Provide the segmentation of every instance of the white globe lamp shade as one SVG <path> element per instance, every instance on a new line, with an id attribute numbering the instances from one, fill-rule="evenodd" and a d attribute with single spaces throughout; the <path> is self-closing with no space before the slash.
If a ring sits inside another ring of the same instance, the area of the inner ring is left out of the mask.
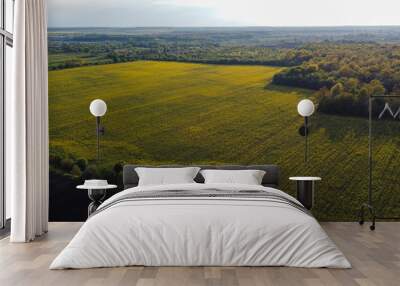
<path id="1" fill-rule="evenodd" d="M 96 117 L 100 117 L 104 116 L 107 110 L 107 106 L 105 102 L 104 101 L 100 99 L 97 99 L 92 101 L 89 108 L 92 115 Z"/>
<path id="2" fill-rule="evenodd" d="M 308 117 L 310 116 L 314 113 L 315 109 L 314 105 L 312 101 L 308 99 L 304 99 L 299 102 L 297 108 L 299 114 L 304 117 Z"/>

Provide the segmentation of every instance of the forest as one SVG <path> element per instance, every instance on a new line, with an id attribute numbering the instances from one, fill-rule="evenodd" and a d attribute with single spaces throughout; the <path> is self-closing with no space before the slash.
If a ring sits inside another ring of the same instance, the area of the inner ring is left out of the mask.
<path id="1" fill-rule="evenodd" d="M 49 29 L 49 70 L 80 66 L 122 62 L 140 60 L 155 60 L 189 62 L 216 64 L 245 64 L 283 66 L 297 66 L 309 61 L 314 57 L 319 57 L 318 49 L 323 47 L 325 52 L 332 53 L 341 52 L 335 48 L 345 45 L 350 46 L 357 44 L 361 49 L 375 43 L 387 44 L 392 43 L 400 43 L 400 27 L 394 27 L 381 28 L 377 27 L 307 28 L 269 28 L 265 27 L 243 28 L 89 28 Z M 321 44 L 316 46 L 309 46 L 316 43 Z"/>
<path id="2" fill-rule="evenodd" d="M 368 112 L 367 103 L 370 95 L 400 95 L 400 45 L 396 44 L 317 44 L 303 48 L 311 54 L 311 59 L 298 66 L 289 68 L 274 76 L 273 83 L 280 85 L 308 88 L 317 91 L 318 107 L 321 112 L 333 114 L 360 116 L 366 116 Z M 376 111 L 381 110 L 382 101 L 380 104 L 375 105 Z"/>

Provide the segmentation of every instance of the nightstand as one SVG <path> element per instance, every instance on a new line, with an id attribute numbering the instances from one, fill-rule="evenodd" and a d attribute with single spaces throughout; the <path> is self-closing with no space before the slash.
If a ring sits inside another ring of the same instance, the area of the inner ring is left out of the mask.
<path id="1" fill-rule="evenodd" d="M 305 208 L 309 209 L 310 211 L 313 206 L 314 202 L 314 191 L 315 183 L 316 181 L 320 181 L 322 179 L 319 177 L 290 177 L 289 180 L 296 181 L 297 185 L 297 200 L 303 204 Z"/>
<path id="2" fill-rule="evenodd" d="M 87 185 L 81 185 L 77 186 L 77 189 L 84 189 L 88 191 L 88 197 L 93 201 L 89 204 L 88 209 L 88 217 L 98 208 L 103 201 L 106 195 L 106 191 L 109 189 L 114 189 L 118 187 L 115 185 L 94 186 Z"/>

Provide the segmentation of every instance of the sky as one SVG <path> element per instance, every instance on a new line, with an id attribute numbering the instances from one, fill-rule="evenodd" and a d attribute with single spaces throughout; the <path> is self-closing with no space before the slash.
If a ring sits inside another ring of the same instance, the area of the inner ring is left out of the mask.
<path id="1" fill-rule="evenodd" d="M 230 26 L 344 26 L 351 25 L 400 25 L 400 0 L 48 0 L 48 9 L 49 27 L 155 27 L 166 26 L 179 27 Z"/>

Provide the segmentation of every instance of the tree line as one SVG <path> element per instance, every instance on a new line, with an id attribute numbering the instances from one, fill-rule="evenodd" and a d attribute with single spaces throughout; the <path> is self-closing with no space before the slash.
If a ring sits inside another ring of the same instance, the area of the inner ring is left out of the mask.
<path id="1" fill-rule="evenodd" d="M 131 41 L 85 41 L 84 36 L 80 36 L 79 40 L 69 41 L 63 41 L 49 38 L 49 70 L 55 70 L 83 66 L 101 64 L 119 63 L 140 60 L 148 60 L 171 61 L 214 64 L 241 65 L 239 64 L 254 65 L 287 66 L 287 67 L 299 65 L 311 59 L 311 53 L 304 49 L 299 49 L 276 47 L 250 46 L 227 46 L 211 43 L 195 41 L 158 43 L 153 39 L 150 43 Z"/>
<path id="2" fill-rule="evenodd" d="M 368 99 L 370 95 L 382 95 L 395 94 L 400 95 L 400 45 L 396 44 L 312 44 L 303 48 L 311 53 L 311 59 L 302 63 L 301 65 L 289 68 L 275 75 L 273 79 L 274 84 L 312 89 L 317 91 L 318 110 L 325 113 L 358 116 L 365 116 L 368 112 Z M 374 113 L 381 108 L 382 102 L 378 101 L 375 105 L 377 109 Z"/>

